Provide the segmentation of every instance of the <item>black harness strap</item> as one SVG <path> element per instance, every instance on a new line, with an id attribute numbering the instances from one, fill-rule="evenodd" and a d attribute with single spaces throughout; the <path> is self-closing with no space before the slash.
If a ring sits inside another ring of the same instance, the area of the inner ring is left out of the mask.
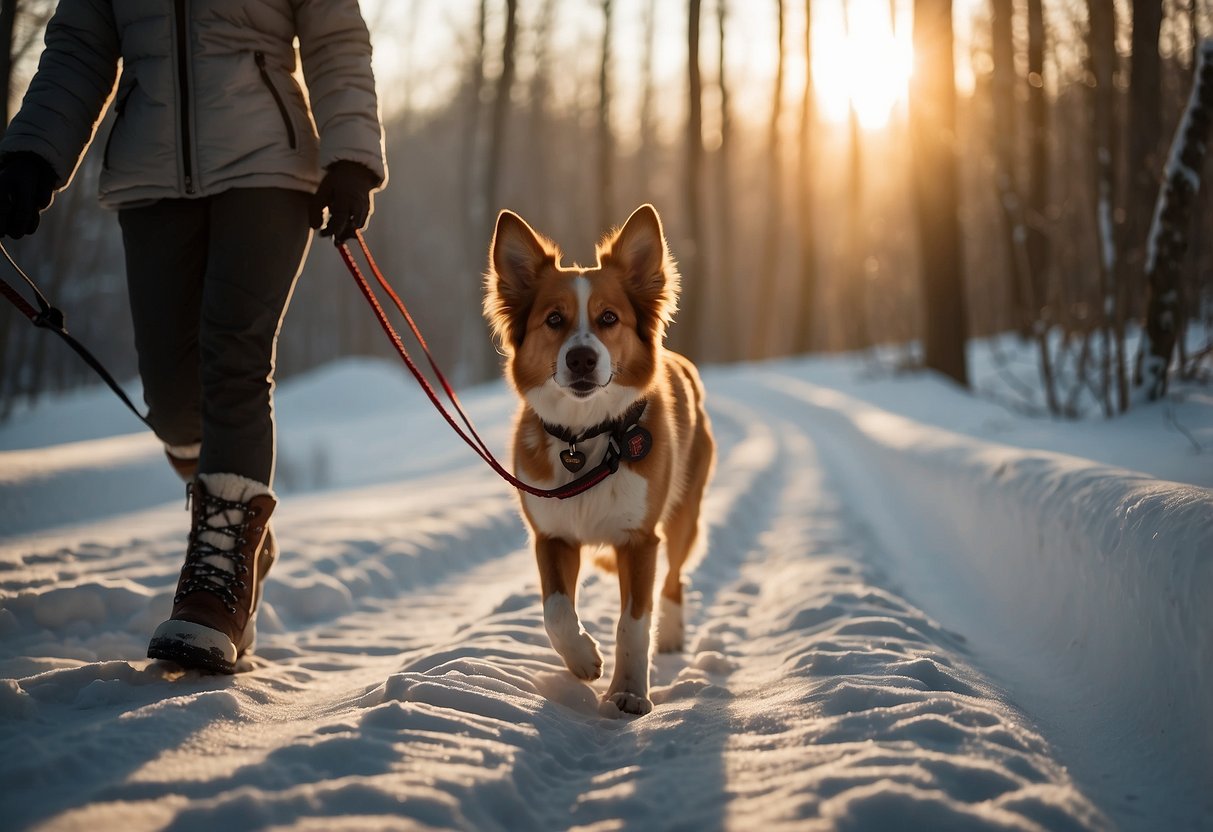
<path id="1" fill-rule="evenodd" d="M 72 348 L 121 400 L 132 413 L 148 428 L 152 427 L 147 418 L 136 407 L 100 361 L 67 331 L 63 313 L 49 302 L 34 282 L 17 264 L 4 245 L 0 242 L 0 251 L 13 269 L 28 285 L 34 293 L 39 309 L 35 309 L 11 284 L 0 277 L 0 292 L 36 327 L 49 330 L 55 333 Z"/>

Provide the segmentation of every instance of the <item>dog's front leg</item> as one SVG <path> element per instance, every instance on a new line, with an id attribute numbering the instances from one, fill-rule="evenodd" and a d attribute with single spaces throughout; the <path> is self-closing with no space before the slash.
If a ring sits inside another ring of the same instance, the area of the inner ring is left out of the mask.
<path id="1" fill-rule="evenodd" d="M 603 660 L 597 643 L 582 627 L 575 608 L 575 602 L 580 561 L 580 545 L 558 538 L 539 536 L 536 541 L 536 553 L 540 576 L 545 628 L 552 646 L 562 658 L 570 671 L 581 680 L 592 681 L 602 676 Z"/>
<path id="2" fill-rule="evenodd" d="M 629 542 L 616 548 L 621 600 L 621 613 L 617 629 L 616 662 L 613 676 L 606 698 L 622 712 L 642 715 L 651 712 L 652 703 L 648 697 L 649 685 L 649 659 L 651 616 L 659 539 L 654 533 L 635 533 Z"/>

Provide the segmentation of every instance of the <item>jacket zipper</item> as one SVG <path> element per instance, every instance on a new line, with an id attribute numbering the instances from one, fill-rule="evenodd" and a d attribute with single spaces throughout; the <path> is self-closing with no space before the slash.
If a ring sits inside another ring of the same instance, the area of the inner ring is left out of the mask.
<path id="1" fill-rule="evenodd" d="M 261 51 L 254 51 L 254 58 L 262 79 L 264 83 L 269 90 L 277 106 L 284 123 L 287 133 L 289 145 L 292 150 L 297 149 L 297 142 L 295 130 L 286 104 L 277 88 L 274 84 L 267 68 L 265 53 Z"/>
<path id="2" fill-rule="evenodd" d="M 185 191 L 188 195 L 194 193 L 192 148 L 188 67 L 188 29 L 186 17 L 186 0 L 175 0 L 175 28 L 177 52 L 177 65 L 182 155 Z"/>

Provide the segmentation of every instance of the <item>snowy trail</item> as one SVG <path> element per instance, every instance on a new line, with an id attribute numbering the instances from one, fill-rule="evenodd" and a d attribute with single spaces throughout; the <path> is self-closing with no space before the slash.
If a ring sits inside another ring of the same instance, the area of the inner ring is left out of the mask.
<path id="1" fill-rule="evenodd" d="M 989 657 L 906 598 L 905 564 L 890 555 L 846 477 L 846 446 L 833 423 L 783 391 L 780 372 L 714 372 L 708 388 L 722 459 L 707 501 L 707 556 L 692 575 L 687 652 L 654 659 L 654 713 L 639 720 L 604 718 L 597 703 L 607 683 L 583 684 L 566 673 L 544 634 L 534 566 L 511 493 L 447 438 L 402 460 L 397 436 L 434 418 L 413 400 L 382 415 L 368 408 L 356 461 L 341 446 L 353 441 L 336 421 L 283 426 L 284 457 L 300 479 L 329 489 L 287 496 L 276 523 L 285 553 L 267 593 L 253 670 L 230 678 L 174 674 L 142 658 L 147 636 L 168 607 L 186 520 L 179 501 L 86 525 L 49 527 L 0 538 L 0 815 L 12 829 L 400 828 L 517 829 L 593 828 L 802 829 L 1059 829 L 1150 828 L 1146 818 L 1097 799 L 1064 768 L 1035 714 L 1023 713 L 981 668 Z M 578 606 L 611 662 L 618 597 L 612 576 L 589 574 Z M 477 420 L 501 448 L 512 401 L 497 387 L 470 399 Z"/>

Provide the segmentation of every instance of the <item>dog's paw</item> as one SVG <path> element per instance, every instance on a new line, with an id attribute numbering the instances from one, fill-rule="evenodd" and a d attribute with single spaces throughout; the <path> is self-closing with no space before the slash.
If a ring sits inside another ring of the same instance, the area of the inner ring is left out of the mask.
<path id="1" fill-rule="evenodd" d="M 624 691 L 609 694 L 604 698 L 604 705 L 611 704 L 620 714 L 645 715 L 651 712 L 653 707 L 652 701 L 648 697 Z"/>
<path id="2" fill-rule="evenodd" d="M 562 594 L 553 594 L 545 603 L 544 614 L 545 626 L 552 646 L 562 658 L 571 673 L 581 680 L 592 681 L 601 677 L 603 672 L 603 659 L 597 643 L 582 627 L 570 600 Z"/>
<path id="3" fill-rule="evenodd" d="M 587 681 L 595 681 L 603 675 L 603 660 L 596 641 L 586 633 L 582 632 L 570 643 L 554 644 L 570 672 L 578 678 Z"/>

